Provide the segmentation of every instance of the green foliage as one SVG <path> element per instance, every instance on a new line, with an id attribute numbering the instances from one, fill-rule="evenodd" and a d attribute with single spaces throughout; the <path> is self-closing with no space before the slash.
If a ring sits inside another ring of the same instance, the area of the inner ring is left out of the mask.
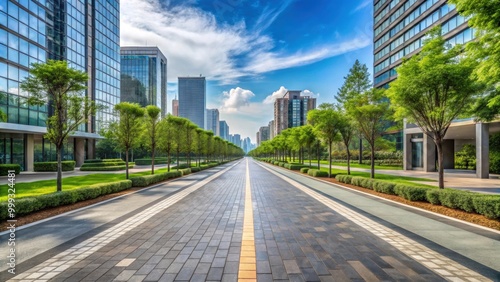
<path id="1" fill-rule="evenodd" d="M 473 202 L 474 208 L 476 212 L 485 216 L 492 219 L 500 219 L 500 196 L 481 195 L 473 198 Z"/>
<path id="2" fill-rule="evenodd" d="M 126 165 L 124 161 L 121 159 L 89 159 L 84 162 L 80 169 L 82 171 L 115 171 L 122 170 L 126 169 Z M 133 168 L 135 163 L 129 162 L 129 168 Z"/>
<path id="3" fill-rule="evenodd" d="M 311 168 L 307 167 L 302 167 L 300 170 L 301 173 L 308 173 L 308 170 Z"/>
<path id="4" fill-rule="evenodd" d="M 489 154 L 490 160 L 490 173 L 500 174 L 500 152 L 490 152 L 490 156 Z"/>
<path id="5" fill-rule="evenodd" d="M 124 167 L 125 163 L 125 162 L 121 160 L 120 161 L 112 162 L 102 162 L 90 163 L 86 163 L 82 164 L 81 168 L 98 167 L 106 167 L 123 165 Z"/>
<path id="6" fill-rule="evenodd" d="M 495 90 L 476 100 L 478 103 L 476 109 L 480 111 L 476 116 L 481 120 L 493 120 L 500 112 L 500 63 L 500 38 L 498 35 L 500 32 L 500 15 L 499 10 L 500 4 L 500 0 L 450 0 L 450 3 L 455 4 L 458 12 L 465 17 L 469 18 L 468 23 L 476 32 L 476 39 L 468 43 L 466 47 L 467 55 L 471 58 L 478 62 L 474 72 L 475 77 L 481 82 L 485 83 Z"/>
<path id="7" fill-rule="evenodd" d="M 395 185 L 394 190 L 395 194 L 407 200 L 414 201 L 427 201 L 426 194 L 429 189 L 435 189 L 433 188 L 428 188 L 412 186 L 400 184 L 396 184 L 398 185 Z"/>
<path id="8" fill-rule="evenodd" d="M 455 161 L 455 168 L 462 168 L 469 169 L 470 166 L 473 170 L 475 168 L 476 160 L 476 153 L 475 146 L 470 144 L 467 144 L 463 146 L 463 147 L 460 151 L 456 152 Z"/>
<path id="9" fill-rule="evenodd" d="M 173 178 L 180 177 L 182 173 L 179 171 L 173 171 L 169 172 L 161 173 L 153 175 L 149 175 L 134 177 L 129 178 L 132 182 L 132 186 L 135 187 L 144 187 Z"/>
<path id="10" fill-rule="evenodd" d="M 308 175 L 315 177 L 327 177 L 329 176 L 328 172 L 315 169 L 309 169 L 307 173 L 308 173 Z M 334 177 L 333 175 L 332 177 Z"/>
<path id="11" fill-rule="evenodd" d="M 348 184 L 352 184 L 352 178 L 354 178 L 353 176 L 349 175 L 340 175 L 340 174 L 335 177 L 339 182 L 340 182 Z"/>
<path id="12" fill-rule="evenodd" d="M 34 171 L 37 172 L 56 172 L 57 170 L 57 166 L 58 162 L 35 162 L 34 165 Z M 75 167 L 75 161 L 62 161 L 62 171 L 74 171 Z"/>
<path id="13" fill-rule="evenodd" d="M 373 182 L 373 190 L 378 192 L 393 195 L 395 195 L 394 187 L 397 186 L 395 185 L 397 184 L 388 182 L 378 180 Z"/>
<path id="14" fill-rule="evenodd" d="M 19 164 L 0 164 L 0 176 L 4 176 L 8 175 L 8 171 L 10 170 L 14 170 L 16 175 L 20 173 L 21 167 Z"/>
<path id="15" fill-rule="evenodd" d="M 148 158 L 149 159 L 135 159 L 135 164 L 138 165 L 151 165 L 152 163 L 152 159 Z M 155 157 L 155 164 L 167 164 L 168 160 L 167 158 L 161 157 Z"/>
<path id="16" fill-rule="evenodd" d="M 368 90 L 371 86 L 370 75 L 367 67 L 365 64 L 361 64 L 357 59 L 354 64 L 349 71 L 349 74 L 344 79 L 344 83 L 340 89 L 339 89 L 335 98 L 339 106 L 343 106 L 347 101 Z"/>
<path id="17" fill-rule="evenodd" d="M 125 163 L 124 162 L 122 159 L 116 158 L 118 159 L 88 159 L 83 162 L 86 163 L 99 163 L 116 162 L 121 162 Z"/>
<path id="18" fill-rule="evenodd" d="M 114 182 L 103 184 L 98 184 L 85 187 L 79 189 L 57 192 L 49 194 L 45 194 L 34 197 L 29 197 L 18 199 L 16 199 L 16 215 L 20 216 L 48 208 L 71 204 L 82 201 L 96 198 L 100 196 L 121 191 L 132 187 L 132 182 L 128 179 L 123 181 Z M 1 210 L 7 210 L 7 202 L 2 202 L 0 205 Z M 0 219 L 3 220 L 7 219 L 7 213 L 0 213 Z"/>
<path id="19" fill-rule="evenodd" d="M 441 205 L 440 199 L 439 197 L 440 191 L 444 191 L 440 189 L 428 189 L 426 193 L 426 198 L 429 203 L 436 205 Z"/>
<path id="20" fill-rule="evenodd" d="M 191 168 L 186 168 L 178 170 L 181 172 L 182 176 L 184 176 L 192 173 L 192 172 Z"/>
<path id="21" fill-rule="evenodd" d="M 89 166 L 83 167 L 83 166 L 79 169 L 82 171 L 115 171 L 124 170 L 126 169 L 126 165 L 115 165 L 113 166 L 102 166 L 104 167 L 98 166 Z M 133 168 L 134 167 L 134 163 L 133 162 L 129 162 L 129 168 Z"/>
<path id="22" fill-rule="evenodd" d="M 201 171 L 201 169 L 202 168 L 198 167 L 194 166 L 196 167 L 191 167 L 191 172 L 193 173 Z"/>

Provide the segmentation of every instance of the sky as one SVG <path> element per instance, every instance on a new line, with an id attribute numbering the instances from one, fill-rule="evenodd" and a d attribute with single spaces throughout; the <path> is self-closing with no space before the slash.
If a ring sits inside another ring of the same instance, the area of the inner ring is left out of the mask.
<path id="1" fill-rule="evenodd" d="M 304 95 L 317 97 L 317 105 L 332 102 L 346 75 L 356 59 L 373 69 L 373 0 L 250 0 L 121 0 L 121 46 L 157 46 L 167 58 L 168 92 L 168 112 L 171 112 L 171 101 L 177 94 L 177 76 L 205 76 L 207 80 L 207 109 L 218 108 L 220 113 L 220 120 L 226 120 L 230 128 L 230 134 L 240 134 L 242 138 L 249 137 L 255 144 L 256 133 L 261 126 L 266 126 L 273 118 L 273 104 L 276 97 L 281 97 L 289 90 L 301 90 Z"/>

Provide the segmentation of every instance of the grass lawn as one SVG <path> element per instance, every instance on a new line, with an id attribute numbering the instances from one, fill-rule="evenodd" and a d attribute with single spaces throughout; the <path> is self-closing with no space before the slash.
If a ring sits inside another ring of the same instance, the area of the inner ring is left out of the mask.
<path id="1" fill-rule="evenodd" d="M 378 165 L 375 165 L 375 169 L 380 170 L 401 170 L 404 169 L 400 166 L 379 165 Z M 356 163 L 358 162 L 352 162 L 351 160 L 351 168 L 358 168 L 369 169 L 371 168 L 370 165 L 362 164 Z M 345 163 L 338 163 L 332 162 L 332 165 L 339 166 L 347 167 L 347 164 Z M 328 165 L 328 161 L 320 161 L 321 164 L 325 164 Z"/>
<path id="2" fill-rule="evenodd" d="M 125 180 L 125 172 L 122 173 L 109 173 L 105 174 L 101 173 L 92 174 L 81 176 L 66 177 L 62 179 L 63 183 L 62 190 L 69 190 L 76 189 L 95 184 L 105 183 Z M 56 192 L 56 179 L 51 180 L 47 180 L 25 183 L 16 183 L 15 187 L 16 191 L 16 198 L 20 198 Z M 1 190 L 0 201 L 7 201 L 7 193 L 8 185 L 0 185 L 0 192 Z M 128 176 L 130 177 L 146 175 L 150 175 L 150 170 L 140 172 L 131 174 Z M 155 169 L 155 173 L 167 172 L 167 168 L 162 168 L 160 169 Z"/>

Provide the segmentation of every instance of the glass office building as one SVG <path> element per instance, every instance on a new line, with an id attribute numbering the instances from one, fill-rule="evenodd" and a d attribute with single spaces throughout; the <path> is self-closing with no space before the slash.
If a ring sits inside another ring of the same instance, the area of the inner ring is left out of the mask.
<path id="1" fill-rule="evenodd" d="M 438 25 L 442 25 L 442 32 L 444 37 L 450 45 L 467 43 L 474 38 L 474 31 L 467 25 L 467 21 L 464 17 L 460 16 L 451 4 L 447 4 L 447 0 L 427 0 L 423 1 L 413 0 L 375 0 L 374 6 L 374 86 L 378 88 L 387 88 L 389 83 L 397 77 L 395 68 L 402 63 L 403 57 L 410 57 L 420 51 L 426 34 L 429 30 Z"/>
<path id="2" fill-rule="evenodd" d="M 197 125 L 201 128 L 206 128 L 206 81 L 205 77 L 179 77 L 178 80 L 179 109 L 179 116 L 182 117 L 187 118 Z"/>
<path id="3" fill-rule="evenodd" d="M 142 105 L 140 106 L 155 105 L 161 109 L 161 116 L 164 117 L 167 111 L 167 60 L 158 47 L 143 46 L 139 47 L 121 47 L 120 53 L 121 55 L 121 101 L 133 102 Z"/>
<path id="4" fill-rule="evenodd" d="M 207 126 L 205 129 L 213 132 L 215 136 L 221 136 L 221 132 L 219 120 L 219 113 L 218 109 L 208 109 L 206 110 L 207 114 L 206 121 Z"/>
<path id="5" fill-rule="evenodd" d="M 276 133 L 276 135 L 281 133 L 285 129 L 294 127 L 298 127 L 306 124 L 307 120 L 307 113 L 311 110 L 316 109 L 316 98 L 312 98 L 308 96 L 301 96 L 301 91 L 289 91 L 281 98 L 277 98 L 274 105 L 274 130 Z"/>
<path id="6" fill-rule="evenodd" d="M 82 93 L 104 105 L 112 108 L 119 100 L 110 97 L 114 95 L 119 98 L 119 10 L 118 1 L 101 1 L 88 2 L 84 0 L 38 0 L 21 0 L 17 1 L 0 0 L 0 108 L 7 116 L 7 120 L 0 123 L 0 163 L 19 163 L 23 170 L 33 170 L 33 162 L 55 160 L 55 147 L 42 137 L 46 130 L 45 123 L 50 109 L 49 105 L 39 106 L 30 106 L 25 102 L 28 94 L 20 90 L 20 83 L 28 76 L 30 65 L 36 62 L 40 63 L 50 59 L 67 60 L 70 67 L 89 73 L 88 90 Z M 87 156 L 92 157 L 95 139 L 101 137 L 95 133 L 105 119 L 103 113 L 110 110 L 105 110 L 97 115 L 101 117 L 81 126 L 75 134 L 69 138 L 64 148 L 63 160 L 76 160 L 78 166 Z M 99 99 L 95 96 L 100 90 L 102 94 Z M 99 82 L 106 81 L 105 87 Z"/>

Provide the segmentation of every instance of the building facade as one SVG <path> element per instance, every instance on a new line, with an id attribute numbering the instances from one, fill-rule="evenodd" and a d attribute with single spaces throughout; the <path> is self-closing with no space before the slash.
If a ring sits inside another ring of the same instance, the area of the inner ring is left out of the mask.
<path id="1" fill-rule="evenodd" d="M 175 116 L 179 116 L 179 100 L 177 98 L 172 100 L 172 115 Z"/>
<path id="2" fill-rule="evenodd" d="M 205 129 L 213 132 L 215 136 L 221 136 L 220 133 L 220 128 L 219 113 L 218 109 L 206 109 L 207 113 L 206 122 L 207 126 Z"/>
<path id="3" fill-rule="evenodd" d="M 197 125 L 201 128 L 206 128 L 206 81 L 205 77 L 179 77 L 178 80 L 179 108 L 179 116 L 182 117 L 187 118 Z"/>
<path id="4" fill-rule="evenodd" d="M 262 142 L 269 140 L 270 140 L 270 133 L 269 126 L 261 126 L 258 133 L 258 141 L 257 145 L 259 146 Z"/>
<path id="5" fill-rule="evenodd" d="M 424 1 L 410 0 L 379 0 L 374 2 L 374 86 L 378 88 L 388 88 L 391 81 L 397 79 L 396 69 L 402 62 L 403 57 L 408 58 L 420 52 L 427 32 L 435 26 L 441 26 L 444 39 L 452 46 L 456 44 L 464 44 L 474 39 L 474 30 L 468 26 L 467 19 L 460 15 L 452 5 L 448 5 L 446 0 L 428 0 Z M 475 123 L 472 118 L 454 121 L 445 136 L 443 147 L 444 169 L 453 169 L 455 152 L 461 150 L 465 144 L 473 144 L 476 148 L 476 173 L 479 178 L 489 178 L 489 164 L 488 151 L 489 135 L 500 131 L 500 123 Z M 436 147 L 432 139 L 424 134 L 415 124 L 405 123 L 401 138 L 404 159 L 403 164 L 405 170 L 413 170 L 436 171 L 437 165 Z"/>
<path id="6" fill-rule="evenodd" d="M 309 96 L 301 96 L 301 91 L 287 91 L 285 95 L 281 98 L 277 98 L 274 104 L 274 134 L 277 135 L 281 133 L 284 129 L 305 125 L 307 122 L 307 113 L 311 110 L 316 109 L 316 98 L 312 98 Z"/>
<path id="7" fill-rule="evenodd" d="M 46 120 L 51 109 L 49 105 L 37 106 L 30 106 L 26 104 L 28 94 L 20 90 L 20 84 L 29 75 L 29 68 L 32 63 L 43 63 L 49 59 L 66 60 L 71 67 L 89 74 L 88 89 L 82 93 L 104 107 L 86 124 L 81 125 L 75 133 L 68 138 L 63 150 L 63 160 L 75 160 L 78 166 L 82 164 L 85 158 L 93 158 L 96 139 L 101 137 L 96 133 L 114 118 L 113 108 L 120 100 L 119 13 L 119 1 L 108 1 L 98 0 L 91 2 L 81 0 L 27 1 L 10 1 L 2 0 L 0 4 L 0 91 L 2 95 L 0 102 L 0 110 L 7 114 L 7 121 L 0 123 L 0 163 L 19 163 L 24 171 L 33 171 L 33 162 L 54 161 L 56 157 L 55 146 L 43 138 L 46 128 Z"/>
<path id="8" fill-rule="evenodd" d="M 271 120 L 268 125 L 269 129 L 269 140 L 272 140 L 275 136 L 275 125 L 274 127 L 275 121 L 273 120 Z"/>
<path id="9" fill-rule="evenodd" d="M 225 140 L 230 141 L 229 136 L 229 127 L 226 121 L 224 120 L 220 120 L 219 123 L 220 137 L 224 139 Z"/>
<path id="10" fill-rule="evenodd" d="M 158 47 L 148 46 L 132 46 L 128 47 L 121 47 L 120 51 L 121 59 L 121 93 L 120 97 L 122 102 L 130 102 L 137 103 L 144 107 L 148 105 L 155 105 L 161 109 L 161 116 L 165 117 L 167 110 L 167 59 L 163 54 Z"/>

